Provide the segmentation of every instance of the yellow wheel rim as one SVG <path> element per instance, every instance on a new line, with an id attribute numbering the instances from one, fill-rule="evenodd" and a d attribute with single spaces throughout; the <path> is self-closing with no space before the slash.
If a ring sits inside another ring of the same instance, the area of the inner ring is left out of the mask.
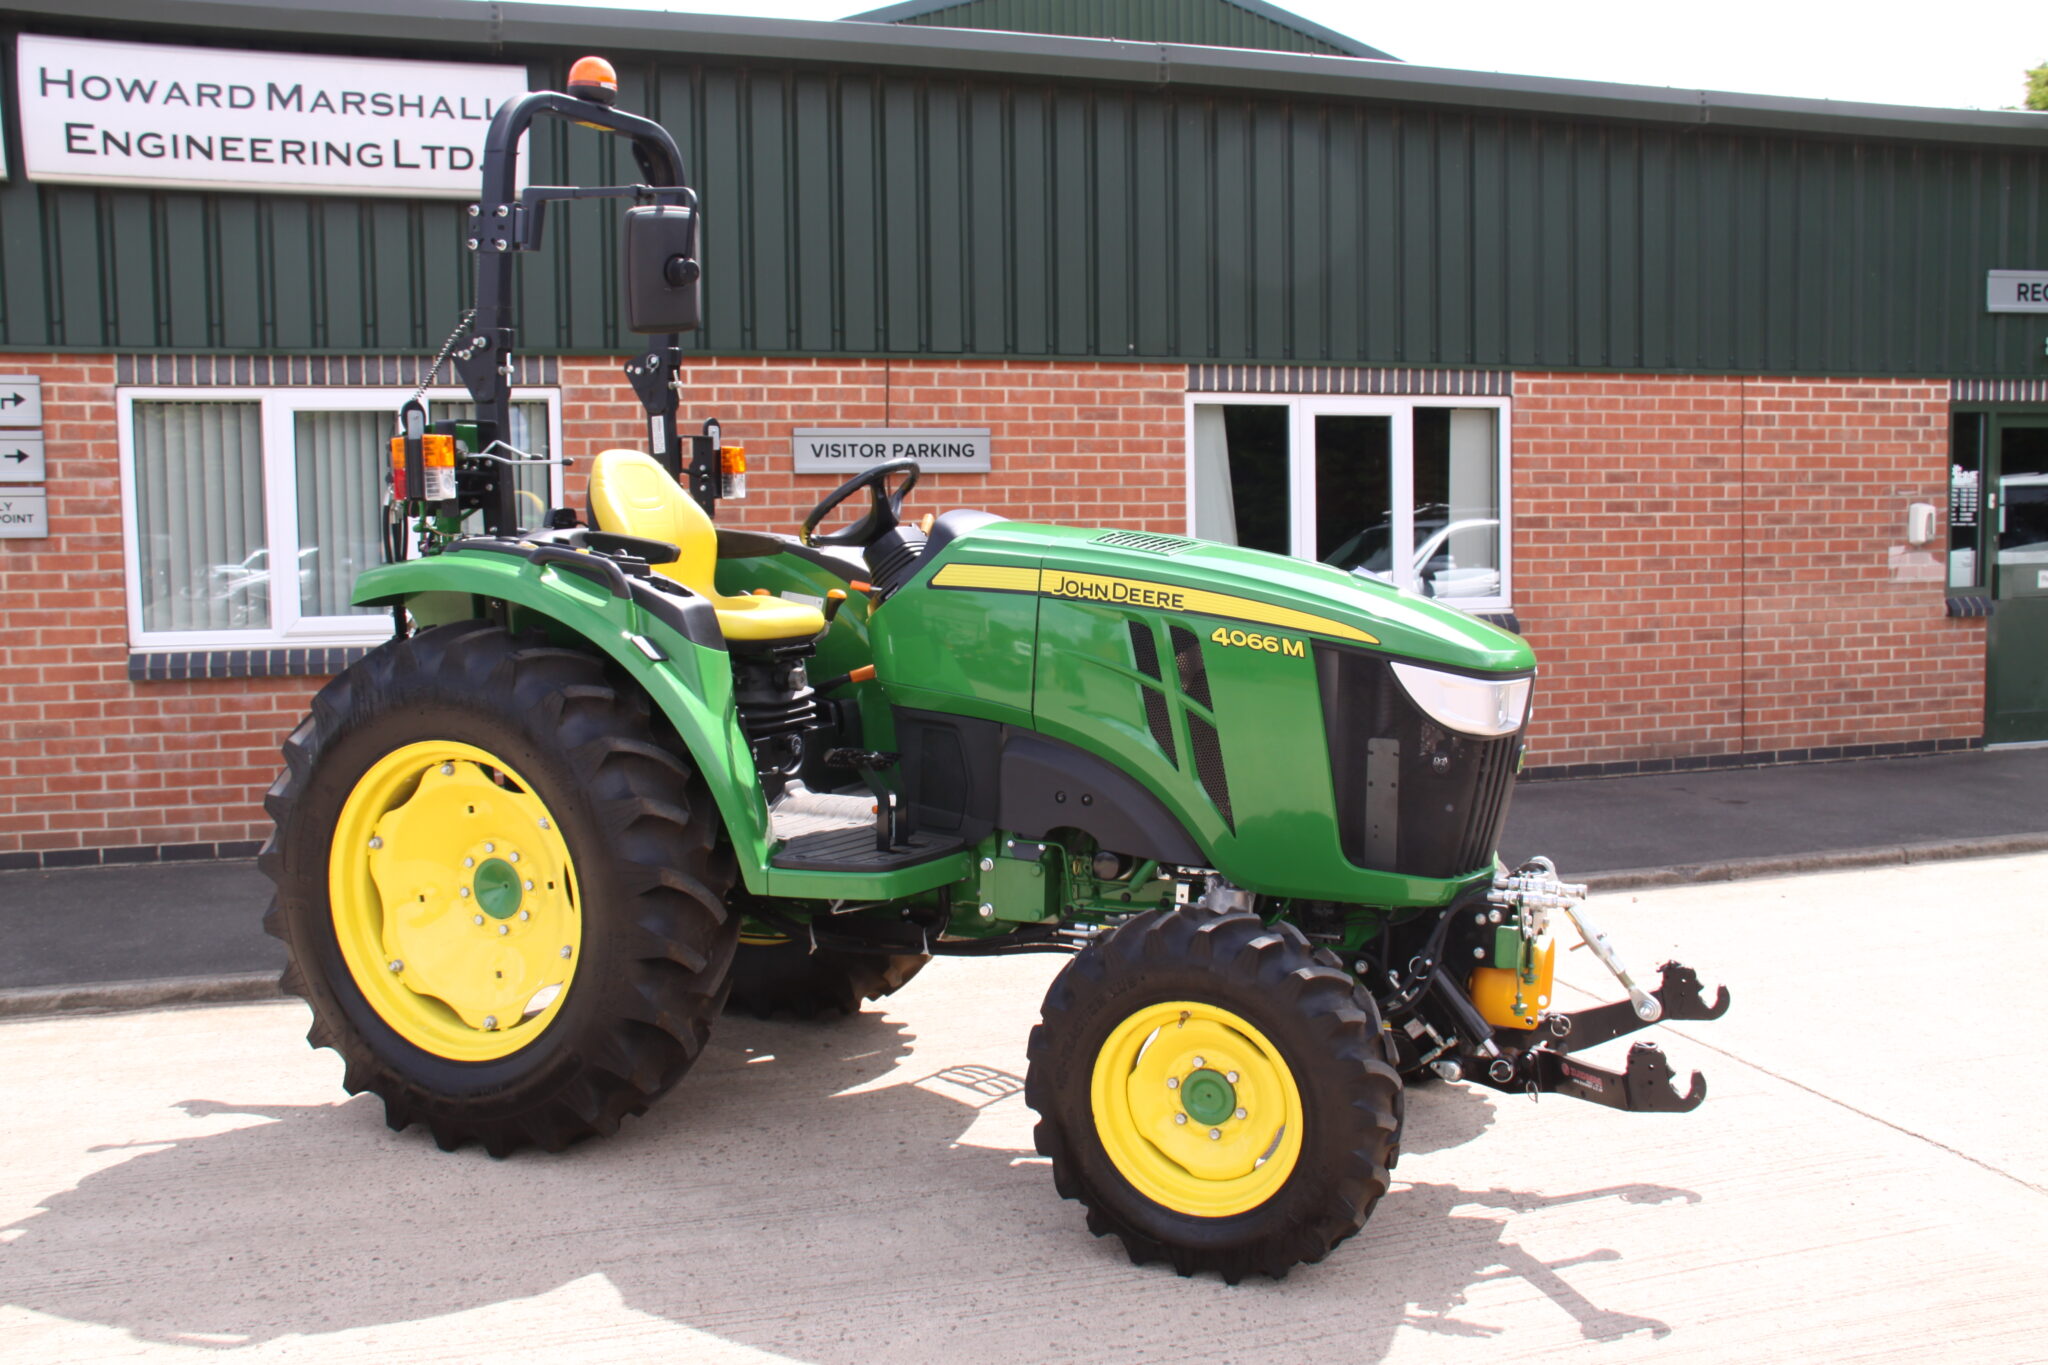
<path id="1" fill-rule="evenodd" d="M 1116 1168 L 1143 1197 L 1178 1213 L 1203 1217 L 1228 1217 L 1260 1206 L 1285 1184 L 1299 1160 L 1303 1127 L 1302 1100 L 1290 1067 L 1267 1037 L 1242 1017 L 1213 1005 L 1175 1000 L 1145 1007 L 1114 1028 L 1098 1052 L 1091 1081 L 1091 1100 L 1097 1135 Z"/>
<path id="2" fill-rule="evenodd" d="M 535 1039 L 561 1010 L 583 949 L 579 893 L 569 850 L 553 815 L 520 774 L 484 749 L 448 740 L 407 745 L 381 758 L 359 780 L 341 809 L 330 854 L 329 904 L 341 954 L 356 984 L 378 1016 L 409 1042 L 437 1056 L 459 1061 L 489 1061 L 512 1054 Z"/>

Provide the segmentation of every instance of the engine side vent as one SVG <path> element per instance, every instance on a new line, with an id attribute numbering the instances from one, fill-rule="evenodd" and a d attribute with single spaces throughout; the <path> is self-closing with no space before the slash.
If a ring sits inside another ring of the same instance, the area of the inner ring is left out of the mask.
<path id="1" fill-rule="evenodd" d="M 1177 749 L 1165 694 L 1160 687 L 1139 685 L 1150 732 L 1156 744 L 1170 764 L 1178 765 Z M 1161 670 L 1153 628 L 1145 622 L 1133 620 L 1128 623 L 1135 666 L 1142 673 L 1156 681 L 1161 680 Z"/>
<path id="2" fill-rule="evenodd" d="M 1194 547 L 1198 542 L 1182 538 L 1150 533 L 1127 531 L 1110 531 L 1096 537 L 1092 543 L 1164 555 L 1178 554 Z"/>
<path id="3" fill-rule="evenodd" d="M 1182 690 L 1187 696 L 1206 708 L 1213 708 L 1199 639 L 1192 631 L 1176 626 L 1171 628 L 1171 638 Z"/>
<path id="4" fill-rule="evenodd" d="M 1216 729 L 1201 717 L 1191 712 L 1187 716 L 1191 746 L 1199 778 L 1205 791 L 1234 834 L 1234 825 L 1227 779 Z"/>
<path id="5" fill-rule="evenodd" d="M 1135 665 L 1140 672 L 1156 681 L 1161 679 L 1160 666 L 1153 629 L 1147 622 L 1136 620 L 1131 620 L 1127 623 L 1130 635 Z"/>

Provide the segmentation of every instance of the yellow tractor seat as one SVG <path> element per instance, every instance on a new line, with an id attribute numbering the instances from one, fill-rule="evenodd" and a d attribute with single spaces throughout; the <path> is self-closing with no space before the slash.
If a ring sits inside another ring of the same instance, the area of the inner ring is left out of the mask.
<path id="1" fill-rule="evenodd" d="M 790 641 L 815 637 L 826 628 L 821 610 L 772 596 L 724 595 L 715 588 L 716 532 L 708 515 L 658 462 L 642 452 L 616 448 L 597 455 L 589 478 L 590 509 L 599 530 L 676 544 L 680 556 L 671 563 L 655 566 L 655 570 L 712 602 L 723 634 L 730 641 Z"/>

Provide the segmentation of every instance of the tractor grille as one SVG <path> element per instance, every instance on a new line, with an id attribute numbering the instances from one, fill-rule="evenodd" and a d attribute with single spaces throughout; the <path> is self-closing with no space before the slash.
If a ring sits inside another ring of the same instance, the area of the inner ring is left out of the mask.
<path id="1" fill-rule="evenodd" d="M 1177 554 L 1194 547 L 1195 541 L 1160 534 L 1129 531 L 1112 531 L 1095 537 L 1092 543 L 1165 555 Z"/>
<path id="2" fill-rule="evenodd" d="M 1150 733 L 1169 764 L 1177 765 L 1178 759 L 1167 700 L 1161 687 L 1140 684 L 1140 690 Z M 1132 619 L 1128 623 L 1135 666 L 1141 673 L 1157 682 L 1161 680 L 1160 663 L 1153 629 L 1149 623 Z"/>
<path id="3" fill-rule="evenodd" d="M 1182 690 L 1188 697 L 1204 707 L 1213 709 L 1199 638 L 1192 632 L 1174 625 L 1171 629 L 1171 638 Z"/>
<path id="4" fill-rule="evenodd" d="M 1521 733 L 1491 739 L 1444 730 L 1411 702 L 1381 656 L 1358 650 L 1318 644 L 1315 651 L 1342 845 L 1348 859 L 1361 867 L 1411 876 L 1452 879 L 1486 868 L 1492 859 L 1509 808 L 1522 740 Z"/>
<path id="5" fill-rule="evenodd" d="M 1235 832 L 1228 784 L 1217 731 L 1206 720 L 1192 712 L 1186 714 L 1191 746 L 1199 779 L 1205 791 L 1230 829 Z"/>

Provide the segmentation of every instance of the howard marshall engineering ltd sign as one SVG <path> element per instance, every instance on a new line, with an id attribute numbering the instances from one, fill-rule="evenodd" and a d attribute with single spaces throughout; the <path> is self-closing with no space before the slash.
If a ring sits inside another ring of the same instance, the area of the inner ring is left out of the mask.
<path id="1" fill-rule="evenodd" d="M 485 131 L 498 107 L 528 90 L 524 66 L 464 64 L 166 46 L 23 34 L 18 37 L 16 83 L 25 174 L 29 180 L 268 192 L 313 192 L 474 198 Z"/>
<path id="2" fill-rule="evenodd" d="M 899 460 L 916 460 L 924 472 L 987 472 L 993 468 L 989 429 L 797 429 L 792 435 L 795 473 L 851 473 Z"/>

